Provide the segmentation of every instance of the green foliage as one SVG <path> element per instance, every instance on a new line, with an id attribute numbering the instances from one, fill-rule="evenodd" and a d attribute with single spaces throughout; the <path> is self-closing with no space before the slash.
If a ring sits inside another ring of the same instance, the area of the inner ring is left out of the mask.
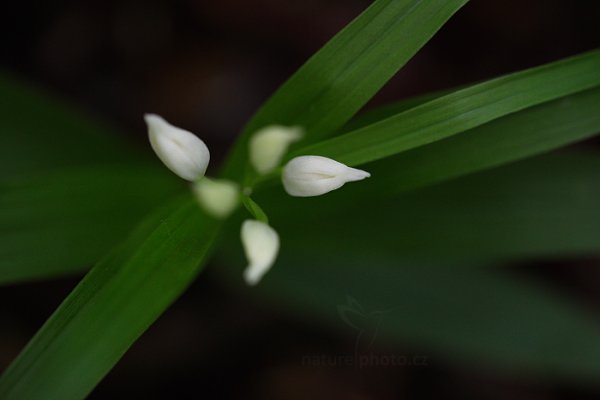
<path id="1" fill-rule="evenodd" d="M 271 307 L 276 304 L 304 316 L 309 312 L 320 317 L 323 322 L 344 329 L 336 310 L 349 294 L 367 310 L 384 313 L 378 338 L 410 345 L 431 358 L 458 358 L 474 365 L 485 364 L 492 368 L 501 368 L 504 373 L 523 374 L 595 382 L 600 372 L 595 342 L 600 339 L 600 327 L 591 315 L 581 310 L 563 294 L 496 268 L 508 261 L 534 260 L 600 253 L 600 214 L 596 211 L 600 190 L 600 160 L 595 154 L 573 152 L 536 158 L 397 196 L 391 193 L 374 196 L 364 194 L 353 202 L 343 202 L 349 194 L 338 191 L 322 197 L 283 202 L 285 195 L 273 190 L 259 199 L 271 211 L 271 219 L 285 241 L 276 266 L 257 288 Z M 216 254 L 223 280 L 241 285 L 240 272 L 243 261 L 226 246 Z"/>
<path id="2" fill-rule="evenodd" d="M 490 369 L 518 375 L 522 380 L 524 376 L 566 379 L 596 383 L 600 372 L 600 351 L 596 344 L 600 337 L 600 326 L 590 312 L 585 312 L 564 296 L 549 287 L 531 282 L 524 278 L 492 269 L 459 264 L 427 265 L 377 257 L 343 245 L 343 253 L 338 252 L 340 248 L 329 249 L 326 253 L 315 251 L 309 253 L 299 246 L 281 255 L 281 265 L 266 277 L 261 289 L 273 307 L 285 307 L 303 315 L 310 311 L 328 324 L 357 333 L 352 327 L 342 325 L 336 310 L 349 294 L 360 302 L 366 310 L 382 313 L 377 339 L 408 344 L 431 361 L 460 360 L 479 368 L 483 365 Z"/>
<path id="3" fill-rule="evenodd" d="M 73 111 L 72 107 L 43 94 L 16 80 L 5 73 L 0 75 L 0 128 L 3 141 L 0 151 L 0 179 L 12 178 L 16 175 L 46 170 L 50 168 L 73 167 L 84 165 L 96 165 L 102 163 L 134 163 L 144 159 L 141 155 L 127 146 L 114 133 L 114 129 L 85 115 L 80 111 Z"/>
<path id="4" fill-rule="evenodd" d="M 224 171 L 225 177 L 238 178 L 247 173 L 246 179 L 250 180 L 253 171 L 247 167 L 247 142 L 250 134 L 262 127 L 270 124 L 301 125 L 307 134 L 302 143 L 309 143 L 330 135 L 343 126 L 441 27 L 468 0 L 378 0 L 309 59 L 261 108 L 248 124 L 238 141 Z"/>
<path id="5" fill-rule="evenodd" d="M 120 164 L 107 164 L 96 166 L 84 166 L 74 169 L 63 169 L 45 173 L 38 173 L 1 184 L 0 205 L 0 284 L 14 283 L 20 281 L 46 278 L 86 270 L 123 239 L 142 217 L 182 188 L 164 169 L 158 170 L 144 166 L 124 166 Z"/>
<path id="6" fill-rule="evenodd" d="M 586 138 L 600 131 L 600 50 L 457 90 L 421 96 L 353 118 L 357 111 L 414 55 L 467 0 L 378 0 L 318 52 L 269 99 L 247 126 L 226 162 L 222 176 L 244 183 L 255 181 L 246 159 L 249 134 L 268 124 L 301 125 L 308 133 L 294 154 L 322 154 L 352 165 L 366 163 L 373 177 L 317 199 L 297 199 L 284 195 L 280 186 L 262 185 L 252 195 L 267 210 L 282 239 L 282 258 L 257 290 L 328 318 L 348 293 L 376 308 L 395 308 L 381 337 L 422 346 L 436 352 L 483 360 L 507 368 L 591 379 L 600 375 L 596 342 L 600 339 L 599 326 L 560 295 L 485 266 L 524 257 L 597 253 L 600 165 L 594 156 L 578 153 L 546 157 L 428 187 L 423 187 L 537 154 Z M 0 284 L 71 273 L 97 262 L 0 379 L 0 398 L 80 399 L 86 396 L 127 350 L 196 277 L 216 243 L 222 224 L 204 214 L 189 195 L 162 204 L 182 187 L 175 178 L 149 164 L 89 120 L 7 78 L 0 78 L 0 129 L 7 139 L 0 151 L 0 255 Z M 222 259 L 242 256 L 231 251 L 233 240 L 238 241 L 239 225 L 224 236 Z M 266 220 L 266 214 L 247 196 L 243 204 L 256 219 Z M 234 282 L 242 282 L 237 268 L 235 274 Z"/>
<path id="7" fill-rule="evenodd" d="M 269 209 L 272 222 L 286 242 L 281 249 L 292 254 L 299 249 L 289 250 L 290 245 L 306 249 L 323 255 L 330 249 L 338 249 L 338 255 L 348 251 L 361 253 L 364 260 L 381 258 L 414 262 L 419 264 L 468 263 L 494 264 L 499 262 L 583 255 L 591 256 L 600 253 L 600 244 L 596 239 L 600 234 L 600 213 L 596 213 L 596 204 L 600 194 L 600 160 L 595 154 L 576 152 L 543 156 L 414 191 L 406 192 L 399 196 L 393 191 L 378 193 L 375 201 L 370 193 L 339 190 L 329 195 L 311 199 L 295 199 L 284 202 L 285 195 L 278 190 L 269 191 L 258 200 Z M 349 195 L 354 197 L 354 202 L 343 202 Z"/>
<path id="8" fill-rule="evenodd" d="M 126 240 L 92 269 L 45 324 L 0 379 L 0 399 L 65 399 L 84 398 L 120 358 L 133 343 L 185 289 L 196 276 L 207 258 L 219 228 L 218 224 L 203 214 L 192 198 L 187 197 L 171 202 L 147 218 Z"/>
<path id="9" fill-rule="evenodd" d="M 383 158 L 440 140 L 478 126 L 498 118 L 532 106 L 600 86 L 600 50 L 588 53 L 475 85 L 435 99 L 360 129 L 299 150 L 295 155 L 302 154 L 320 155 L 332 158 L 349 165 L 358 165 Z"/>
<path id="10" fill-rule="evenodd" d="M 545 152 L 592 136 L 600 131 L 600 114 L 597 110 L 600 99 L 600 88 L 596 88 L 518 112 L 466 131 L 441 141 L 407 151 L 390 158 L 371 164 L 367 167 L 376 179 L 368 180 L 362 188 L 352 189 L 366 192 L 372 184 L 374 193 L 400 193 L 477 171 Z"/>

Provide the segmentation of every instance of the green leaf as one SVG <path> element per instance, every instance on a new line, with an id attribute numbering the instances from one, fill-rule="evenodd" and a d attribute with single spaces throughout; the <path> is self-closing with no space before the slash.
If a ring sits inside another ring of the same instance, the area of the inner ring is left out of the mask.
<path id="1" fill-rule="evenodd" d="M 35 336 L 25 349 L 0 378 L 0 399 L 82 399 L 87 395 L 140 335 L 173 303 L 199 272 L 210 251 L 221 224 L 204 215 L 190 195 L 166 205 L 145 220 L 125 242 L 92 269 Z"/>
<path id="2" fill-rule="evenodd" d="M 591 52 L 475 85 L 433 100 L 376 123 L 351 132 L 299 150 L 294 155 L 303 154 L 320 155 L 332 158 L 349 165 L 358 165 L 383 158 L 434 142 L 476 127 L 506 115 L 543 103 L 599 86 L 600 82 L 600 50 Z"/>
<path id="3" fill-rule="evenodd" d="M 5 73 L 0 73 L 0 131 L 3 141 L 0 151 L 0 178 L 30 173 L 34 171 L 44 171 L 50 168 L 107 163 L 133 163 L 146 159 L 138 152 L 133 150 L 123 141 L 118 139 L 114 128 L 93 119 L 53 98 L 45 95 Z"/>
<path id="4" fill-rule="evenodd" d="M 437 142 L 400 153 L 394 156 L 368 164 L 363 167 L 371 173 L 372 178 L 355 184 L 350 184 L 327 196 L 333 198 L 337 196 L 354 197 L 372 197 L 402 193 L 439 182 L 543 153 L 590 137 L 600 132 L 600 116 L 597 105 L 600 100 L 600 88 L 595 88 L 517 112 Z M 265 183 L 262 187 L 270 187 Z"/>
<path id="5" fill-rule="evenodd" d="M 385 257 L 390 260 L 401 260 L 419 263 L 480 262 L 485 264 L 518 260 L 600 255 L 600 212 L 597 205 L 600 201 L 600 160 L 595 153 L 569 153 L 546 155 L 407 193 L 344 193 L 340 190 L 321 197 L 309 199 L 288 199 L 281 189 L 265 192 L 259 200 L 269 210 L 272 223 L 280 233 L 283 248 L 290 245 L 324 254 L 331 248 L 349 250 L 360 249 L 364 259 Z"/>
<path id="6" fill-rule="evenodd" d="M 269 305 L 279 304 L 304 316 L 309 312 L 323 318 L 324 322 L 344 330 L 350 335 L 358 335 L 359 331 L 345 324 L 338 314 L 338 307 L 346 302 L 347 295 L 355 298 L 368 313 L 382 316 L 374 322 L 379 342 L 396 343 L 402 351 L 395 352 L 393 347 L 370 349 L 375 353 L 406 355 L 406 351 L 426 356 L 430 363 L 453 362 L 520 376 L 527 375 L 539 378 L 596 382 L 600 376 L 600 326 L 591 312 L 584 312 L 573 301 L 548 287 L 493 269 L 452 265 L 430 266 L 365 256 L 359 248 L 344 248 L 343 254 L 331 248 L 325 253 L 295 247 L 282 250 L 280 262 L 263 280 L 257 290 L 268 296 Z"/>
<path id="7" fill-rule="evenodd" d="M 268 124 L 301 125 L 307 133 L 306 142 L 310 142 L 331 134 L 348 121 L 435 33 L 468 0 L 377 0 L 373 4 L 314 55 L 269 99 L 248 124 L 241 139 L 236 144 L 233 157 L 225 168 L 225 176 L 234 179 L 242 177 L 247 166 L 247 144 L 250 134 Z"/>
<path id="8" fill-rule="evenodd" d="M 24 176 L 12 181 L 6 179 L 0 185 L 0 284 L 12 283 L 35 279 L 41 279 L 86 270 L 120 241 L 142 217 L 181 189 L 180 182 L 164 170 L 130 165 L 102 165 L 98 166 L 83 166 Z"/>
<path id="9" fill-rule="evenodd" d="M 523 250 L 532 253 L 540 250 L 547 255 L 556 255 L 569 246 L 576 251 L 584 245 L 599 251 L 600 247 L 593 239 L 598 237 L 600 217 L 596 210 L 600 194 L 597 183 L 600 176 L 600 161 L 595 156 L 556 155 L 461 179 L 462 183 L 450 182 L 385 203 L 357 204 L 353 210 L 345 206 L 345 215 L 327 215 L 327 210 L 320 210 L 320 202 L 290 204 L 288 210 L 301 217 L 271 215 L 283 240 L 278 262 L 250 295 L 263 292 L 269 303 L 294 308 L 303 317 L 311 314 L 323 317 L 325 323 L 355 332 L 353 319 L 348 327 L 347 309 L 340 310 L 350 296 L 361 306 L 351 307 L 364 315 L 383 313 L 380 340 L 387 340 L 436 360 L 445 359 L 465 361 L 474 366 L 484 365 L 518 375 L 527 374 L 593 381 L 600 376 L 600 354 L 595 344 L 600 338 L 600 327 L 593 316 L 551 289 L 489 267 L 497 263 L 493 258 L 505 251 L 513 256 Z M 217 256 L 224 263 L 217 269 L 237 291 L 241 289 L 240 268 L 243 264 L 238 255 L 224 249 Z M 550 167 L 559 170 L 557 174 L 546 174 Z M 428 251 L 439 257 L 435 263 Z"/>
<path id="10" fill-rule="evenodd" d="M 306 199 L 289 198 L 279 186 L 265 191 L 257 199 L 269 210 L 272 222 L 280 230 L 289 229 L 289 233 L 282 232 L 282 237 L 305 231 L 305 226 L 317 226 L 331 238 L 337 238 L 340 231 L 344 233 L 344 239 L 356 247 L 368 249 L 375 256 L 381 252 L 417 261 L 480 259 L 491 260 L 558 255 L 596 254 L 600 249 L 594 238 L 600 235 L 596 228 L 600 222 L 595 216 L 595 206 L 600 196 L 595 190 L 600 167 L 592 156 L 580 155 L 563 158 L 551 157 L 520 164 L 424 190 L 413 192 L 418 188 L 513 161 L 581 139 L 600 131 L 600 116 L 597 105 L 600 101 L 600 88 L 585 92 L 524 110 L 439 142 L 418 148 L 366 166 L 372 178 L 345 187 L 322 197 Z M 324 249 L 331 245 L 331 240 L 314 239 L 313 245 Z M 352 226 L 364 229 L 365 235 L 356 230 Z"/>
<path id="11" fill-rule="evenodd" d="M 600 114 L 597 109 L 600 99 L 600 87 L 544 104 L 507 116 L 441 141 L 417 148 L 369 165 L 365 167 L 374 177 L 352 190 L 366 191 L 381 193 L 400 193 L 488 168 L 497 166 L 545 152 L 588 138 L 600 132 Z"/>
<path id="12" fill-rule="evenodd" d="M 600 373 L 597 351 L 586 352 L 600 336 L 600 328 L 592 318 L 562 296 L 546 288 L 519 281 L 496 270 L 478 270 L 463 267 L 472 265 L 480 268 L 516 257 L 549 257 L 599 253 L 600 217 L 597 207 L 600 196 L 600 160 L 595 154 L 550 154 L 382 201 L 378 198 L 356 203 L 327 198 L 303 199 L 287 202 L 285 210 L 272 208 L 271 218 L 282 238 L 281 255 L 272 270 L 257 289 L 268 295 L 270 303 L 295 305 L 303 315 L 310 311 L 325 317 L 327 322 L 343 320 L 336 313 L 349 295 L 365 307 L 363 314 L 385 310 L 382 338 L 392 339 L 406 348 L 407 343 L 433 358 L 450 357 L 520 373 L 551 374 L 570 379 L 597 379 Z M 279 197 L 265 193 L 260 202 L 266 205 L 281 204 Z M 229 265 L 244 265 L 238 260 L 232 261 L 231 251 L 218 254 Z M 240 282 L 240 272 L 232 267 L 233 281 Z"/>

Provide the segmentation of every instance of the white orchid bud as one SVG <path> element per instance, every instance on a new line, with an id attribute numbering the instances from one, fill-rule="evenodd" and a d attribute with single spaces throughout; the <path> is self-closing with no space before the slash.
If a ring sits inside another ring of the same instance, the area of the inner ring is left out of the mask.
<path id="1" fill-rule="evenodd" d="M 237 207 L 240 201 L 240 193 L 239 186 L 234 182 L 226 180 L 215 180 L 204 177 L 193 184 L 192 189 L 197 200 L 206 212 L 216 218 L 223 219 L 229 216 Z"/>
<path id="2" fill-rule="evenodd" d="M 245 253 L 249 264 L 244 272 L 244 278 L 249 285 L 256 285 L 268 271 L 274 263 L 278 253 L 280 244 L 277 232 L 267 224 L 256 220 L 247 220 L 242 224 L 241 233 L 241 237 Z"/>
<path id="3" fill-rule="evenodd" d="M 284 168 L 282 176 L 283 185 L 287 193 L 292 196 L 303 197 L 318 196 L 339 188 L 347 182 L 358 181 L 370 177 L 369 173 L 365 171 L 349 167 L 332 159 L 320 156 L 299 156 L 288 162 Z"/>
<path id="4" fill-rule="evenodd" d="M 210 158 L 209 150 L 203 141 L 190 132 L 176 127 L 170 124 L 160 116 L 153 114 L 145 114 L 144 119 L 148 127 L 149 139 L 153 149 L 161 161 L 173 172 L 182 178 L 189 181 L 193 181 L 201 177 L 205 174 Z"/>
<path id="5" fill-rule="evenodd" d="M 272 171 L 278 166 L 290 145 L 294 142 L 298 141 L 304 135 L 301 127 L 289 127 L 277 125 L 271 125 L 263 128 L 253 134 L 249 142 L 250 162 L 257 172 L 263 175 Z"/>

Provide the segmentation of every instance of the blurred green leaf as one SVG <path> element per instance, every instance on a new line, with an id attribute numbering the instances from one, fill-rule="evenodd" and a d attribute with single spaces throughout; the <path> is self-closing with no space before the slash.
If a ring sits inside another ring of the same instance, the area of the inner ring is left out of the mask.
<path id="1" fill-rule="evenodd" d="M 517 275 L 513 276 L 492 267 L 513 259 L 599 254 L 600 218 L 597 205 L 600 200 L 600 160 L 593 152 L 547 155 L 387 199 L 373 198 L 356 203 L 329 196 L 310 199 L 291 199 L 283 209 L 279 193 L 264 193 L 260 201 L 269 208 L 272 224 L 280 233 L 282 245 L 277 263 L 256 289 L 268 296 L 270 304 L 293 305 L 301 315 L 321 315 L 325 322 L 356 332 L 346 325 L 347 311 L 343 306 L 350 296 L 362 306 L 351 307 L 362 315 L 371 315 L 373 311 L 384 311 L 381 337 L 426 354 L 432 359 L 447 358 L 502 369 L 510 373 L 593 381 L 600 376 L 600 354 L 594 344 L 600 339 L 600 327 L 591 313 L 584 312 L 567 298 L 546 287 L 534 284 Z M 226 274 L 227 282 L 240 289 L 242 259 L 227 245 L 216 257 L 223 262 L 215 271 Z"/>
<path id="2" fill-rule="evenodd" d="M 320 155 L 332 158 L 349 165 L 358 165 L 383 158 L 434 142 L 476 127 L 498 118 L 538 104 L 546 102 L 599 86 L 600 82 L 600 51 L 593 51 L 588 53 L 484 82 L 433 100 L 376 123 L 351 132 L 299 150 L 294 155 L 305 154 Z"/>
<path id="3" fill-rule="evenodd" d="M 600 196 L 595 190 L 600 168 L 593 155 L 575 154 L 564 157 L 547 157 L 490 172 L 412 193 L 414 189 L 525 157 L 580 139 L 600 131 L 600 115 L 597 111 L 600 100 L 600 88 L 544 104 L 507 116 L 448 139 L 365 166 L 374 176 L 358 184 L 351 184 L 326 196 L 303 199 L 289 198 L 279 186 L 265 191 L 257 199 L 268 210 L 273 224 L 293 241 L 299 231 L 313 242 L 309 246 L 325 249 L 344 232 L 344 240 L 374 256 L 384 251 L 391 256 L 400 256 L 412 260 L 427 261 L 475 259 L 493 260 L 558 255 L 597 254 L 600 249 L 595 239 L 600 233 L 596 228 L 600 221 L 595 218 L 595 206 Z M 305 233 L 306 226 L 318 226 L 326 235 L 318 240 Z"/>
<path id="4" fill-rule="evenodd" d="M 180 183 L 164 170 L 130 165 L 107 165 L 87 166 L 36 173 L 31 176 L 0 182 L 0 284 L 14 283 L 26 280 L 41 279 L 86 270 L 124 238 L 129 231 L 148 212 L 182 189 Z"/>
<path id="5" fill-rule="evenodd" d="M 266 102 L 249 123 L 234 149 L 235 156 L 226 165 L 225 176 L 234 179 L 242 177 L 247 166 L 247 142 L 250 134 L 268 124 L 301 125 L 307 132 L 305 144 L 331 134 L 349 120 L 435 33 L 468 0 L 377 0 L 370 7 L 339 33 L 314 55 Z"/>
<path id="6" fill-rule="evenodd" d="M 476 368 L 485 367 L 516 375 L 522 379 L 531 375 L 539 378 L 596 382 L 600 376 L 600 326 L 591 312 L 585 312 L 574 302 L 549 287 L 534 283 L 522 277 L 487 268 L 471 268 L 459 265 L 430 266 L 365 256 L 358 247 L 330 248 L 325 253 L 288 243 L 288 249 L 282 248 L 280 262 L 265 278 L 257 290 L 266 295 L 271 305 L 278 304 L 304 315 L 311 313 L 322 318 L 325 323 L 347 331 L 355 337 L 359 332 L 345 324 L 338 314 L 338 308 L 351 295 L 370 313 L 379 312 L 377 340 L 397 344 L 402 349 L 424 354 L 430 362 L 459 362 Z M 386 356 L 391 352 L 388 346 L 380 349 Z"/>
<path id="7" fill-rule="evenodd" d="M 271 222 L 281 235 L 283 248 L 289 245 L 303 248 L 302 252 L 326 253 L 329 248 L 359 249 L 364 259 L 385 257 L 390 260 L 402 260 L 420 263 L 477 262 L 491 262 L 600 254 L 600 216 L 597 205 L 600 201 L 600 159 L 593 153 L 572 153 L 547 155 L 408 193 L 398 194 L 389 193 L 385 196 L 352 196 L 353 201 L 343 201 L 349 197 L 340 191 L 318 198 L 284 200 L 285 195 L 280 188 L 263 194 L 259 201 L 269 210 Z"/>
<path id="8" fill-rule="evenodd" d="M 87 395 L 133 343 L 185 289 L 199 272 L 210 251 L 220 225 L 203 214 L 190 195 L 171 203 L 150 216 L 114 251 L 95 266 L 74 290 L 40 330 L 24 350 L 0 378 L 0 399 L 82 399 Z"/>
<path id="9" fill-rule="evenodd" d="M 36 171 L 44 171 L 49 168 L 108 163 L 133 163 L 144 159 L 139 152 L 135 151 L 117 136 L 114 128 L 84 115 L 81 111 L 75 111 L 72 106 L 67 105 L 21 82 L 7 73 L 0 73 L 0 131 L 3 141 L 0 151 L 0 178 L 11 177 Z"/>

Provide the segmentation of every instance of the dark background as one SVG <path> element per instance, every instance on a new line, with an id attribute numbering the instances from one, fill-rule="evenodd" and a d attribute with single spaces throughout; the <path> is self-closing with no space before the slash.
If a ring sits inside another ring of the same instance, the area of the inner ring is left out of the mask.
<path id="1" fill-rule="evenodd" d="M 134 145 L 147 146 L 142 113 L 158 112 L 172 122 L 200 135 L 209 145 L 214 159 L 219 161 L 247 119 L 270 94 L 315 51 L 371 2 L 362 0 L 326 1 L 321 0 L 119 1 L 5 2 L 0 19 L 0 67 L 96 115 L 124 127 Z M 553 399 L 593 396 L 593 389 L 507 377 L 469 365 L 436 361 L 430 357 L 426 366 L 358 371 L 352 368 L 311 368 L 300 364 L 303 353 L 345 354 L 352 352 L 353 331 L 320 327 L 285 314 L 271 304 L 222 288 L 209 270 L 132 348 L 94 392 L 91 398 L 227 398 L 312 399 L 470 398 Z M 600 46 L 600 1 L 474 0 L 456 15 L 422 51 L 374 99 L 371 106 L 417 94 L 485 79 L 574 54 Z M 49 282 L 0 288 L 0 370 L 5 367 L 78 281 L 66 279 Z M 597 261 L 585 261 L 519 266 L 520 271 L 552 281 L 594 308 L 600 304 L 595 288 L 600 287 Z"/>

